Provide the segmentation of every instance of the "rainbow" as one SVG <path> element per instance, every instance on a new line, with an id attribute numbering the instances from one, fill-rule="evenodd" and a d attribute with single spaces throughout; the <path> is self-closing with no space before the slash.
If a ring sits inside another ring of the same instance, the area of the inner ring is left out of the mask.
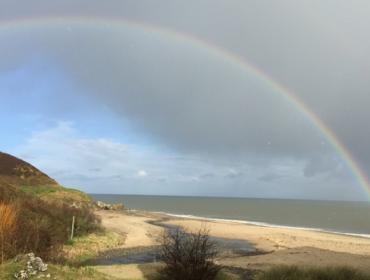
<path id="1" fill-rule="evenodd" d="M 157 34 L 180 42 L 185 42 L 202 49 L 215 56 L 237 67 L 249 75 L 254 75 L 254 78 L 262 82 L 279 95 L 305 116 L 322 134 L 344 161 L 353 174 L 356 180 L 370 199 L 370 182 L 367 175 L 353 157 L 351 153 L 330 128 L 309 108 L 288 88 L 276 81 L 266 73 L 248 61 L 224 48 L 198 38 L 192 35 L 184 33 L 165 27 L 119 18 L 81 17 L 56 17 L 25 18 L 21 18 L 10 20 L 0 21 L 0 32 L 5 30 L 9 31 L 20 28 L 27 29 L 31 27 L 44 26 L 53 24 L 70 26 L 75 24 L 82 25 L 91 25 L 108 27 L 128 27 L 140 30 L 150 34 Z"/>

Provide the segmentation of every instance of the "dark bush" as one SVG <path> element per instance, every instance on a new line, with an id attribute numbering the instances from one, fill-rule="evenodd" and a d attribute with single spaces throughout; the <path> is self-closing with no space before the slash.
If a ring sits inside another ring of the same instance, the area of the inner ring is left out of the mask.
<path id="1" fill-rule="evenodd" d="M 163 237 L 161 252 L 161 257 L 165 264 L 164 268 L 160 273 L 160 279 L 177 280 L 211 280 L 215 278 L 220 270 L 220 266 L 216 265 L 214 261 L 217 254 L 216 245 L 210 238 L 208 230 L 201 229 L 196 233 L 188 233 L 178 228 L 177 229 L 166 231 Z"/>

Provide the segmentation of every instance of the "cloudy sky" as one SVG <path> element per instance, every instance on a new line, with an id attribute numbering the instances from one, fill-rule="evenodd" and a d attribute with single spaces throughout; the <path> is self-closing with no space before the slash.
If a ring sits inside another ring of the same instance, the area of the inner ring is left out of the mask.
<path id="1" fill-rule="evenodd" d="M 370 5 L 368 1 L 314 0 L 301 1 L 221 0 L 96 1 L 0 0 L 0 150 L 17 155 L 32 163 L 65 185 L 76 187 L 92 193 L 105 193 L 224 196 L 367 200 L 368 196 L 346 161 L 312 120 L 271 85 L 271 81 L 286 87 L 333 132 L 365 174 L 370 174 L 369 124 L 370 114 L 370 53 Z M 266 75 L 261 77 L 254 69 Z"/>

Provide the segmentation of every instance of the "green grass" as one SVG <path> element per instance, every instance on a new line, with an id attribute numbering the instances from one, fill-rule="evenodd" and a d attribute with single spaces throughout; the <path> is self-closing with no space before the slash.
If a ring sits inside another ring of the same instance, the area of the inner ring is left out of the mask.
<path id="1" fill-rule="evenodd" d="M 45 275 L 50 274 L 51 278 L 48 279 L 73 280 L 89 280 L 87 279 L 96 280 L 103 280 L 116 279 L 109 276 L 109 277 L 103 274 L 98 272 L 91 267 L 77 268 L 66 266 L 57 265 L 49 264 L 48 269 L 45 273 L 40 273 L 36 276 L 31 277 L 30 279 L 38 279 L 37 276 L 43 274 Z M 25 263 L 12 261 L 9 261 L 4 264 L 0 266 L 0 280 L 7 280 L 14 279 L 14 274 L 25 268 Z M 47 279 L 46 277 L 42 279 Z"/>
<path id="2" fill-rule="evenodd" d="M 25 186 L 19 187 L 23 192 L 40 198 L 46 201 L 61 200 L 68 202 L 76 201 L 77 202 L 87 202 L 85 203 L 91 202 L 91 198 L 86 194 L 81 191 L 75 189 L 62 187 L 57 185 L 38 185 L 36 186 Z"/>
<path id="3" fill-rule="evenodd" d="M 118 248 L 124 244 L 125 238 L 120 234 L 113 232 L 103 230 L 100 232 L 93 233 L 80 237 L 74 238 L 73 241 L 69 241 L 63 248 L 63 251 L 69 264 L 76 266 L 90 259 L 97 257 L 101 252 L 113 249 Z"/>
<path id="4" fill-rule="evenodd" d="M 63 188 L 65 192 L 79 196 L 82 199 L 86 201 L 91 201 L 91 197 L 87 194 L 79 190 L 72 188 L 67 188 L 65 187 Z"/>
<path id="5" fill-rule="evenodd" d="M 57 192 L 59 189 L 59 187 L 55 186 L 56 185 L 52 186 L 45 185 L 47 186 L 22 186 L 21 189 L 24 192 L 28 194 L 38 196 L 38 197 L 52 193 Z"/>
<path id="6" fill-rule="evenodd" d="M 117 279 L 110 276 L 107 276 L 91 267 L 80 267 L 75 265 L 78 264 L 89 259 L 96 257 L 101 250 L 105 250 L 115 248 L 122 245 L 124 243 L 124 239 L 122 235 L 112 232 L 102 231 L 100 232 L 94 233 L 84 236 L 75 238 L 73 242 L 69 242 L 64 246 L 63 250 L 66 254 L 66 262 L 61 265 L 52 264 L 48 263 L 48 271 L 43 274 L 47 275 L 49 273 L 53 276 L 49 279 L 54 279 L 54 278 L 62 280 L 64 279 L 69 280 L 84 279 L 100 280 Z M 10 279 L 14 279 L 14 274 L 27 267 L 24 261 L 18 262 L 10 260 L 0 266 L 0 280 Z M 38 279 L 34 277 L 30 279 Z"/>
<path id="7" fill-rule="evenodd" d="M 0 265 L 0 280 L 3 280 L 14 279 L 14 275 L 17 271 L 18 272 L 24 268 L 22 264 L 10 261 L 8 262 L 7 262 L 2 265 Z"/>
<path id="8" fill-rule="evenodd" d="M 293 266 L 289 267 L 281 266 L 283 267 L 279 267 L 273 268 L 265 272 L 263 272 L 256 277 L 256 280 L 370 280 L 370 276 L 350 268 L 342 267 L 318 268 L 308 268 L 304 269 Z"/>
<path id="9" fill-rule="evenodd" d="M 52 276 L 48 279 L 73 280 L 109 280 L 107 279 L 117 280 L 121 278 L 115 278 L 111 275 L 107 275 L 96 270 L 92 267 L 82 267 L 78 268 L 74 267 L 49 264 L 48 267 L 48 271 L 44 273 L 40 273 L 38 275 L 29 279 L 39 279 L 36 277 L 42 274 L 46 275 L 49 274 Z M 3 265 L 0 265 L 0 280 L 7 280 L 14 279 L 14 274 L 24 268 L 26 264 L 18 263 L 13 261 L 9 261 Z M 158 275 L 158 265 L 147 264 L 145 265 L 139 265 L 145 277 L 141 280 L 156 280 L 160 279 L 160 275 Z M 215 280 L 237 280 L 242 279 L 235 275 L 228 273 L 224 272 L 220 272 Z M 41 279 L 47 279 L 46 277 Z"/>

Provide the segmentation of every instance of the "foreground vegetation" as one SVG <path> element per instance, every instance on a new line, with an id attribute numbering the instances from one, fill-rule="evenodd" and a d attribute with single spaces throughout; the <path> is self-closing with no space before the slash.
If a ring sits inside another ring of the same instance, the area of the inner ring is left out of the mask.
<path id="1" fill-rule="evenodd" d="M 18 254 L 32 252 L 46 259 L 49 259 L 57 256 L 60 250 L 70 237 L 72 220 L 73 216 L 76 216 L 75 229 L 75 235 L 80 236 L 95 231 L 99 228 L 99 221 L 88 206 L 81 205 L 77 207 L 68 203 L 61 201 L 58 203 L 47 202 L 32 194 L 26 193 L 14 187 L 5 187 L 0 186 L 0 225 L 0 247 L 2 260 L 12 258 Z"/>
<path id="2" fill-rule="evenodd" d="M 161 275 L 160 279 L 167 280 L 180 280 L 184 279 L 193 280 L 213 280 L 219 274 L 221 267 L 215 264 L 215 259 L 217 255 L 217 250 L 216 245 L 210 238 L 209 233 L 206 229 L 202 229 L 195 233 L 188 233 L 179 228 L 174 229 L 170 229 L 164 234 L 162 242 L 161 258 L 165 264 L 164 268 L 161 271 Z"/>
<path id="3" fill-rule="evenodd" d="M 100 253 L 110 250 L 120 248 L 124 244 L 125 238 L 121 234 L 114 232 L 103 230 L 86 235 L 75 238 L 67 244 L 63 246 L 62 254 L 66 264 L 74 266 L 80 266 L 87 261 L 98 257 Z"/>
<path id="4" fill-rule="evenodd" d="M 257 276 L 255 280 L 350 280 L 370 280 L 370 276 L 350 268 L 343 267 L 315 268 L 301 268 L 293 266 L 289 267 L 282 266 L 280 267 L 273 268 L 270 270 L 262 273 Z"/>
<path id="5" fill-rule="evenodd" d="M 62 187 L 54 180 L 30 164 L 11 155 L 0 152 L 0 263 L 17 255 L 31 252 L 47 260 L 60 257 L 61 248 L 70 238 L 72 231 L 72 222 L 75 218 L 74 231 L 74 236 L 81 236 L 99 230 L 99 220 L 93 212 L 91 199 L 85 193 Z"/>
<path id="6" fill-rule="evenodd" d="M 38 276 L 43 275 L 43 278 L 46 278 L 46 275 L 49 274 L 51 275 L 50 279 L 71 280 L 90 280 L 88 279 L 95 280 L 101 280 L 116 279 L 109 276 L 109 277 L 89 267 L 81 268 L 77 268 L 68 266 L 64 266 L 53 264 L 49 264 L 48 271 Z M 5 262 L 3 265 L 0 265 L 0 280 L 5 280 L 14 279 L 14 274 L 24 268 L 26 264 L 22 262 L 18 262 L 14 260 Z"/>

